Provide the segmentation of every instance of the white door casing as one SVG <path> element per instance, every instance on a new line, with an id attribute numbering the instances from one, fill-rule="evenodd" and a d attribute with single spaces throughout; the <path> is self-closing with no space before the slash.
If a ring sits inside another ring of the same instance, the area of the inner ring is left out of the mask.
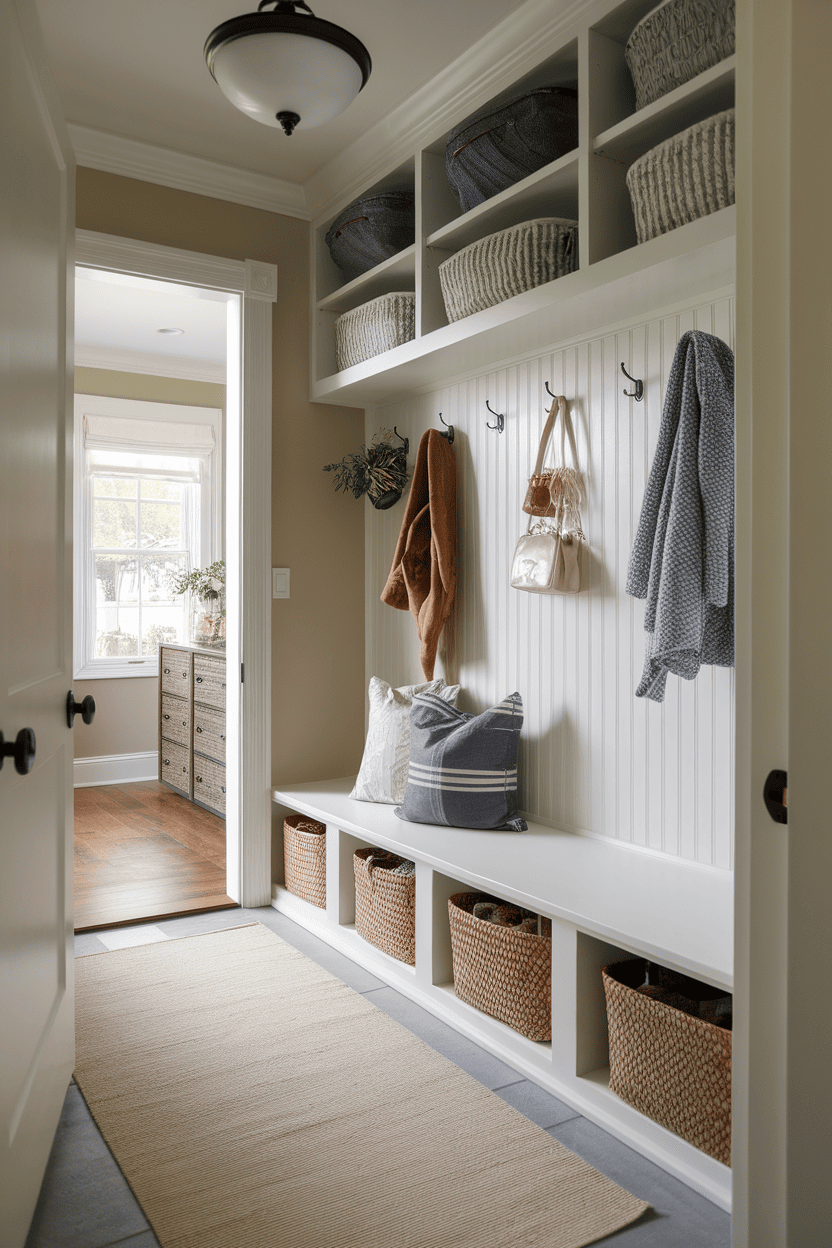
<path id="1" fill-rule="evenodd" d="M 66 697 L 71 684 L 72 530 L 71 459 L 74 177 L 74 158 L 52 87 L 31 0 L 0 0 L 0 165 L 3 181 L 3 214 L 0 220 L 0 497 L 0 728 L 8 744 L 22 728 L 32 728 L 37 742 L 32 772 L 20 775 L 8 756 L 0 773 L 0 949 L 2 956 L 0 1051 L 2 1130 L 0 1177 L 0 1237 L 7 1248 L 23 1248 L 74 1063 L 72 864 L 72 777 L 73 735 L 66 722 Z"/>
<path id="2" fill-rule="evenodd" d="M 832 1077 L 828 1054 L 832 1012 L 826 983 L 832 950 L 832 850 L 827 783 L 832 747 L 832 664 L 828 636 L 832 614 L 832 584 L 828 551 L 830 483 L 832 479 L 832 241 L 828 221 L 832 187 L 827 135 L 832 111 L 832 6 L 825 0 L 739 0 L 737 7 L 737 349 L 737 770 L 734 1053 L 733 1242 L 735 1248 L 824 1248 L 832 1242 L 832 1195 L 828 1175 L 832 1138 Z M 765 777 L 773 769 L 788 771 L 788 826 L 772 822 L 761 799 Z"/>
<path id="3" fill-rule="evenodd" d="M 271 498 L 272 308 L 277 296 L 277 266 L 262 262 L 232 260 L 78 229 L 75 240 L 77 265 L 228 293 L 228 339 L 226 396 L 227 440 L 226 451 L 226 556 L 228 585 L 237 589 L 226 596 L 229 626 L 226 723 L 228 757 L 240 763 L 227 771 L 227 894 L 247 907 L 271 904 Z M 230 679 L 233 671 L 239 675 L 244 663 L 246 684 Z"/>

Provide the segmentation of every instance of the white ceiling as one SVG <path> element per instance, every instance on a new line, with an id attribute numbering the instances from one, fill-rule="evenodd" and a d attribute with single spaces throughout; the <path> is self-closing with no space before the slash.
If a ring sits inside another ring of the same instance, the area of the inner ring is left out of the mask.
<path id="1" fill-rule="evenodd" d="M 302 183 L 474 44 L 478 39 L 521 6 L 523 0 L 331 0 L 313 0 L 315 15 L 345 27 L 365 43 L 374 62 L 371 77 L 358 98 L 341 116 L 320 128 L 298 132 L 290 138 L 241 114 L 226 100 L 210 75 L 203 57 L 204 41 L 218 24 L 240 13 L 257 9 L 252 0 L 35 0 L 67 121 L 295 183 Z"/>
<path id="2" fill-rule="evenodd" d="M 135 284 L 121 284 L 112 280 L 101 280 L 99 275 L 78 270 L 76 285 L 76 317 L 75 340 L 78 347 L 95 347 L 174 359 L 182 358 L 225 366 L 226 355 L 226 303 L 182 294 L 176 287 L 169 290 L 148 289 Z M 173 335 L 157 333 L 159 328 L 182 328 L 185 333 Z"/>

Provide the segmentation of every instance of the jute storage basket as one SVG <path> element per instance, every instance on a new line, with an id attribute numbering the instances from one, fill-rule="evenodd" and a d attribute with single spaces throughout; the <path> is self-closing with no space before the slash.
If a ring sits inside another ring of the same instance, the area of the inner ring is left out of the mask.
<path id="1" fill-rule="evenodd" d="M 290 815 L 284 821 L 284 860 L 285 886 L 288 891 L 321 908 L 326 908 L 326 825 L 302 815 Z"/>
<path id="2" fill-rule="evenodd" d="M 505 1023 L 533 1041 L 551 1041 L 551 920 L 542 919 L 542 935 L 524 933 L 510 927 L 497 925 L 474 917 L 473 908 L 479 902 L 494 902 L 501 904 L 498 899 L 483 893 L 463 892 L 450 897 L 448 902 L 455 994 L 461 999 Z"/>
<path id="3" fill-rule="evenodd" d="M 415 336 L 415 292 L 396 292 L 381 296 L 339 316 L 335 322 L 336 368 L 340 371 L 412 340 Z"/>
<path id="4" fill-rule="evenodd" d="M 726 1165 L 730 1165 L 732 1031 L 684 1013 L 665 1003 L 634 991 L 643 979 L 643 960 L 613 964 L 602 969 L 609 1029 L 610 1089 L 633 1107 Z"/>
<path id="5" fill-rule="evenodd" d="M 518 294 L 573 272 L 578 264 L 578 221 L 555 218 L 540 218 L 492 234 L 469 245 L 439 265 L 440 282 L 448 320 L 452 322 L 495 305 Z"/>
<path id="6" fill-rule="evenodd" d="M 415 870 L 413 864 L 395 854 L 376 848 L 363 848 L 354 853 L 354 866 L 356 909 L 355 927 L 358 935 L 390 956 L 415 967 Z"/>
<path id="7" fill-rule="evenodd" d="M 667 0 L 645 16 L 632 31 L 625 50 L 625 59 L 632 76 L 636 92 L 636 108 L 640 109 L 735 53 L 735 0 Z"/>
<path id="8" fill-rule="evenodd" d="M 735 203 L 734 109 L 720 113 L 692 126 L 650 150 L 629 168 L 626 177 L 635 219 L 637 241 L 641 243 Z"/>

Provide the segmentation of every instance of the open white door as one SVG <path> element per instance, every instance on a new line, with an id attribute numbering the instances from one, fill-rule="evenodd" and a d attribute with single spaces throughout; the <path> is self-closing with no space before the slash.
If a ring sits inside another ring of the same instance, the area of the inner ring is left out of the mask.
<path id="1" fill-rule="evenodd" d="M 0 219 L 0 631 L 0 726 L 6 747 L 13 747 L 21 729 L 32 729 L 37 747 L 30 774 L 20 774 L 14 756 L 6 756 L 0 778 L 0 939 L 3 1023 L 0 1027 L 0 1103 L 2 1107 L 2 1172 L 0 1176 L 0 1237 L 7 1248 L 20 1248 L 24 1243 L 74 1062 L 72 951 L 72 733 L 67 727 L 66 704 L 71 672 L 71 430 L 73 266 L 68 252 L 74 219 L 74 158 L 52 95 L 32 0 L 0 0 L 0 169 L 2 173 L 2 215 Z"/>
<path id="2" fill-rule="evenodd" d="M 830 558 L 830 501 L 832 497 L 832 172 L 828 138 L 832 115 L 832 5 L 826 0 L 738 0 L 737 227 L 737 435 L 737 701 L 736 989 L 734 1047 L 734 1248 L 824 1248 L 832 1243 L 832 1067 L 829 1053 L 832 1013 L 828 982 L 832 951 L 832 834 L 828 788 L 832 751 L 832 568 Z M 772 821 L 762 801 L 765 778 L 774 769 L 788 773 L 788 825 Z"/>

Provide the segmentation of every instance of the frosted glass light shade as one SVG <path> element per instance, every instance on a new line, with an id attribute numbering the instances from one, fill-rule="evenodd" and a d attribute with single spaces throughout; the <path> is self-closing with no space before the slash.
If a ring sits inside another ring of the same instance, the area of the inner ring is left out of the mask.
<path id="1" fill-rule="evenodd" d="M 231 103 L 252 118 L 270 126 L 279 127 L 277 113 L 286 112 L 298 114 L 297 130 L 316 127 L 336 117 L 355 99 L 363 84 L 362 70 L 352 56 L 334 44 L 300 34 L 265 31 L 230 40 L 215 51 L 211 69 L 219 86 Z"/>

